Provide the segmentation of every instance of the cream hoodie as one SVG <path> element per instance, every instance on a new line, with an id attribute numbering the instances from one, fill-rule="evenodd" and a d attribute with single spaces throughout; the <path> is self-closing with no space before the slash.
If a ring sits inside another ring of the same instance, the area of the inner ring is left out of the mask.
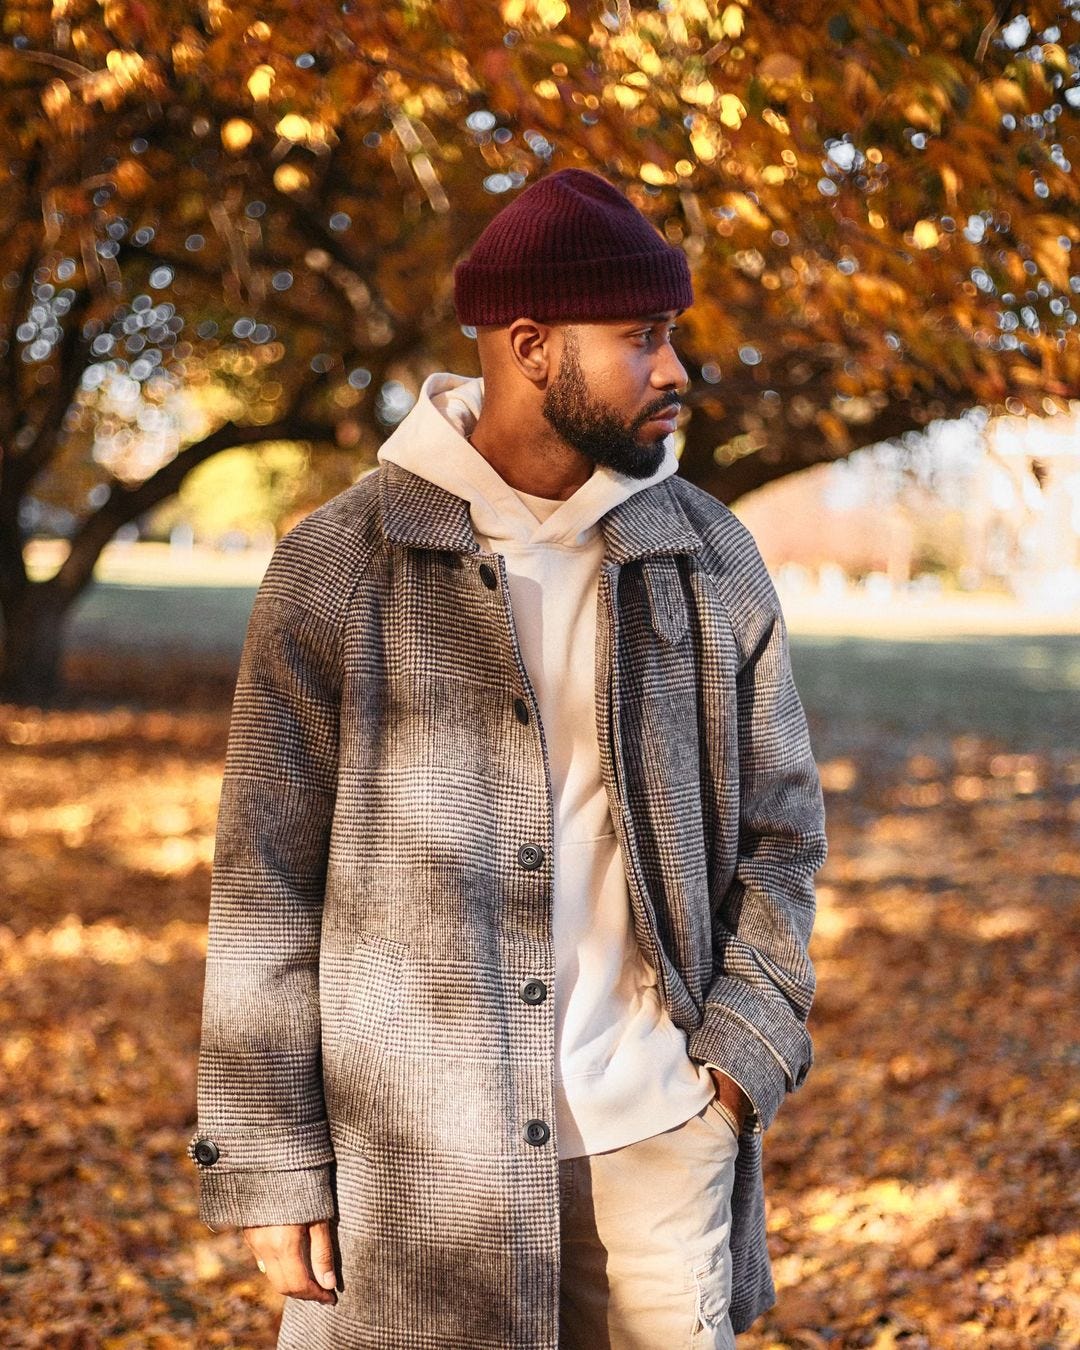
<path id="1" fill-rule="evenodd" d="M 379 450 L 378 460 L 393 462 L 467 501 L 479 548 L 505 557 L 514 622 L 522 655 L 538 704 L 549 756 L 554 828 L 553 922 L 556 1053 L 556 1135 L 560 1157 L 581 1156 L 622 1146 L 681 1124 L 714 1096 L 709 1072 L 688 1059 L 685 1036 L 662 1009 L 654 973 L 634 938 L 627 884 L 602 778 L 594 704 L 597 591 L 604 541 L 598 522 L 615 504 L 675 473 L 678 464 L 670 442 L 662 465 L 650 479 L 637 481 L 600 466 L 566 502 L 541 498 L 513 490 L 467 439 L 481 410 L 484 380 L 437 372 L 423 382 L 416 405 Z"/>

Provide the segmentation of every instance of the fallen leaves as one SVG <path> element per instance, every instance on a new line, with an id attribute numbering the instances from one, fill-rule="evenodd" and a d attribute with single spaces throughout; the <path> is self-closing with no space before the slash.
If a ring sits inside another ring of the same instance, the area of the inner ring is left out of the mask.
<path id="1" fill-rule="evenodd" d="M 830 859 L 821 875 L 819 921 L 812 941 L 820 988 L 811 1019 L 817 1062 L 804 1088 L 784 1106 L 766 1140 L 767 1191 L 779 1297 L 776 1308 L 739 1342 L 747 1350 L 812 1346 L 1062 1350 L 1080 1345 L 1080 1253 L 1078 1176 L 1080 949 L 1075 939 L 1080 853 L 1077 754 L 1064 746 L 1038 754 L 1009 755 L 993 744 L 966 735 L 906 757 L 860 754 L 858 789 L 828 796 Z M 916 788 L 939 787 L 932 805 L 918 799 Z"/>
<path id="2" fill-rule="evenodd" d="M 740 1350 L 983 1350 L 1075 1350 L 1080 1344 L 1080 1231 L 1078 1201 L 1080 951 L 1076 939 L 1080 759 L 1066 746 L 1024 753 L 971 735 L 899 745 L 895 727 L 834 746 L 820 727 L 815 741 L 827 773 L 830 855 L 819 884 L 820 913 L 812 945 L 820 983 L 812 1018 L 817 1062 L 805 1086 L 785 1104 L 766 1139 L 767 1194 L 778 1303 L 740 1342 Z M 280 1305 L 235 1232 L 213 1235 L 197 1220 L 195 1173 L 183 1153 L 192 1129 L 209 869 L 228 711 L 212 699 L 183 711 L 0 709 L 0 888 L 9 901 L 0 920 L 0 1063 L 8 1086 L 0 1103 L 0 1343 L 12 1350 L 195 1350 L 273 1347 Z"/>

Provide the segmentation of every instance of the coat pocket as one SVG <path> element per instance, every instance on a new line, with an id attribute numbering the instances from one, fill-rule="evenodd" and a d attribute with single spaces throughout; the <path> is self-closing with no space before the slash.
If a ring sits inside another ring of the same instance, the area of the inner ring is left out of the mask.
<path id="1" fill-rule="evenodd" d="M 369 1153 L 373 1122 L 378 1110 L 384 1062 L 401 1003 L 403 967 L 409 950 L 406 945 L 378 935 L 364 934 L 354 944 L 343 975 L 342 996 L 331 1004 L 336 1014 L 328 1025 L 324 1020 L 323 1080 L 329 1128 L 334 1145 Z"/>

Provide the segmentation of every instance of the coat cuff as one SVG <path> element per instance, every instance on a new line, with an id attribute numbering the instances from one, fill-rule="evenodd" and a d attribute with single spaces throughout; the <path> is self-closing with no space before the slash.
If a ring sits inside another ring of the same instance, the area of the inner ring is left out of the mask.
<path id="1" fill-rule="evenodd" d="M 733 1079 L 749 1097 L 753 1107 L 755 1132 L 769 1127 L 786 1093 L 801 1085 L 812 1062 L 812 1045 L 806 1027 L 791 1014 L 761 1000 L 740 981 L 722 977 L 711 987 L 702 1025 L 689 1037 L 688 1050 L 692 1060 L 718 1068 Z"/>
<path id="2" fill-rule="evenodd" d="M 244 1227 L 310 1223 L 333 1218 L 336 1212 L 330 1163 L 317 1167 L 286 1172 L 248 1171 L 217 1173 L 205 1168 L 199 1174 L 200 1192 L 199 1215 L 203 1222 L 215 1229 L 224 1226 Z"/>

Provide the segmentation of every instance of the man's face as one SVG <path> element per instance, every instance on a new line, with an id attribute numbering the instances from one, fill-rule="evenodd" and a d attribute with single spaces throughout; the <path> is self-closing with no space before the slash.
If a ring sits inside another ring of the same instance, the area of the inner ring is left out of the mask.
<path id="1" fill-rule="evenodd" d="M 631 478 L 646 479 L 657 471 L 665 455 L 664 439 L 674 430 L 674 418 L 680 404 L 676 389 L 687 382 L 687 375 L 669 343 L 674 315 L 670 314 L 634 321 L 575 325 L 564 330 L 564 344 L 558 371 L 544 395 L 542 414 L 561 438 L 590 460 Z"/>

